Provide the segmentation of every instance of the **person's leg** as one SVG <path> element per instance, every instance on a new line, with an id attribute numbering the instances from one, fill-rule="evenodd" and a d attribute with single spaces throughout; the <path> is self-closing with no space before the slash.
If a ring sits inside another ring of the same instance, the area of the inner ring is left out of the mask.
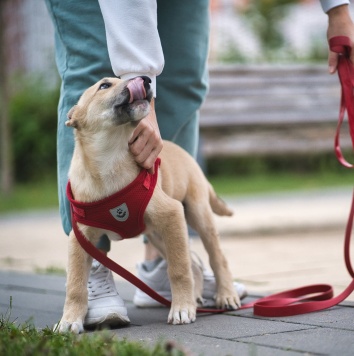
<path id="1" fill-rule="evenodd" d="M 165 59 L 165 65 L 162 74 L 157 77 L 157 87 L 156 112 L 162 138 L 175 142 L 195 157 L 197 151 L 199 127 L 199 109 L 206 95 L 208 86 L 207 79 L 207 63 L 209 40 L 209 0 L 197 0 L 193 1 L 185 0 L 172 0 L 168 1 L 158 0 L 158 28 Z"/>
<path id="2" fill-rule="evenodd" d="M 105 76 L 114 76 L 110 63 L 106 44 L 104 24 L 97 1 L 78 0 L 73 2 L 56 0 L 46 0 L 47 6 L 52 18 L 55 29 L 56 62 L 62 81 L 58 113 L 57 155 L 58 165 L 58 178 L 60 211 L 64 231 L 69 234 L 71 227 L 70 209 L 66 195 L 66 186 L 68 178 L 68 172 L 74 147 L 73 130 L 65 126 L 68 111 L 75 105 L 83 92 L 90 86 Z"/>
<path id="3" fill-rule="evenodd" d="M 60 212 L 64 231 L 69 234 L 71 227 L 70 207 L 66 195 L 66 186 L 68 178 L 68 172 L 74 148 L 73 130 L 65 126 L 68 111 L 76 104 L 84 90 L 102 78 L 108 76 L 114 76 L 110 63 L 107 49 L 104 24 L 97 0 L 79 0 L 75 1 L 45 0 L 55 28 L 55 43 L 57 67 L 62 81 L 58 113 L 57 155 L 58 165 L 58 185 Z M 129 322 L 123 300 L 119 296 L 116 290 L 111 272 L 97 263 L 93 263 L 88 287 L 89 297 L 88 313 L 84 324 L 92 325 L 104 322 L 112 324 L 125 324 Z M 104 236 L 97 247 L 107 252 L 110 247 L 108 238 Z M 111 292 L 108 298 L 107 291 Z"/>

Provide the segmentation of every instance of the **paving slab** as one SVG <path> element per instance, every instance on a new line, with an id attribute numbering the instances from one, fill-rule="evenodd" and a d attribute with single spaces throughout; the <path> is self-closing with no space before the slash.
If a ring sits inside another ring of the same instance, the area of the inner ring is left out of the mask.
<path id="1" fill-rule="evenodd" d="M 65 296 L 65 282 L 66 278 L 62 276 L 41 275 L 25 273 L 8 272 L 0 271 L 0 315 L 9 315 L 10 320 L 15 320 L 20 324 L 30 321 L 38 328 L 52 327 L 60 318 L 62 313 Z M 10 299 L 11 301 L 11 309 L 10 306 Z"/>
<path id="2" fill-rule="evenodd" d="M 184 331 L 194 334 L 204 336 L 230 340 L 267 334 L 272 334 L 292 332 L 298 330 L 310 329 L 314 327 L 300 324 L 287 323 L 272 320 L 247 318 L 241 316 L 226 314 L 219 315 L 200 316 L 197 322 L 186 326 Z"/>
<path id="3" fill-rule="evenodd" d="M 299 355 L 299 353 L 272 346 L 263 345 L 241 340 L 229 340 L 229 339 L 200 335 L 184 331 L 186 326 L 154 325 L 151 327 L 131 328 L 131 327 L 114 331 L 118 339 L 126 339 L 140 341 L 152 345 L 157 341 L 167 341 L 172 340 L 194 355 L 212 356 L 223 355 L 251 356 L 255 355 L 268 356 L 288 355 L 287 356 Z M 209 322 L 213 323 L 212 318 Z"/>
<path id="4" fill-rule="evenodd" d="M 137 308 L 133 305 L 132 300 L 135 288 L 126 282 L 117 282 L 117 287 L 126 303 L 131 321 L 131 326 L 111 330 L 112 335 L 116 338 L 133 340 L 152 345 L 160 341 L 172 341 L 189 351 L 191 355 L 219 356 L 228 355 L 257 355 L 268 356 L 319 355 L 348 356 L 354 354 L 354 303 L 348 302 L 324 311 L 291 317 L 277 318 L 266 318 L 254 316 L 251 309 L 215 315 L 198 315 L 197 321 L 193 324 L 180 326 L 173 326 L 166 323 L 168 312 L 168 308 L 149 308 L 145 309 Z M 12 300 L 12 307 L 10 319 L 20 323 L 29 321 L 39 328 L 50 327 L 60 319 L 65 296 L 65 277 L 4 271 L 0 271 L 0 315 L 5 315 L 9 312 L 10 296 Z M 244 302 L 248 302 L 256 297 L 250 296 Z M 88 331 L 89 336 L 93 331 Z"/>
<path id="5" fill-rule="evenodd" d="M 311 327 L 328 327 L 332 329 L 337 329 L 346 330 L 354 332 L 354 322 L 352 319 L 354 304 L 352 303 L 343 303 L 339 306 L 335 306 L 330 309 L 330 314 L 327 310 L 321 311 L 311 314 L 311 318 L 308 317 L 308 314 L 297 315 L 289 317 L 267 317 L 267 320 L 304 325 Z M 248 309 L 234 313 L 239 316 L 240 314 L 244 317 L 264 319 L 262 317 L 254 316 L 252 309 Z M 234 312 L 230 312 L 231 315 Z"/>
<path id="6" fill-rule="evenodd" d="M 312 355 L 331 355 L 352 356 L 354 353 L 353 332 L 344 330 L 335 330 L 327 328 L 315 328 L 315 329 L 295 331 L 290 333 L 285 333 L 269 334 L 241 339 L 238 341 L 242 341 L 270 347 L 276 347 L 284 350 L 291 350 Z"/>

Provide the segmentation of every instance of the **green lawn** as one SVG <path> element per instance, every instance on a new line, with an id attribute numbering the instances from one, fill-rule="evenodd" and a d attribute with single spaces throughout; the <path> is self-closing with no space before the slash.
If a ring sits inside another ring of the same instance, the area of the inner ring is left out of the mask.
<path id="1" fill-rule="evenodd" d="M 251 195 L 261 193 L 281 192 L 334 187 L 339 186 L 354 186 L 354 172 L 349 170 L 338 172 L 325 172 L 299 173 L 288 172 L 276 173 L 257 173 L 245 175 L 232 174 L 208 177 L 218 194 L 223 196 L 236 195 Z M 13 211 L 25 210 L 54 208 L 58 206 L 56 180 L 46 180 L 40 184 L 40 182 L 23 185 L 17 185 L 10 196 L 0 195 L 0 214 Z"/>
<path id="2" fill-rule="evenodd" d="M 58 206 L 57 184 L 55 179 L 47 179 L 42 182 L 38 182 L 25 184 L 19 184 L 14 187 L 12 194 L 8 195 L 0 194 L 0 214 L 13 211 L 40 209 L 54 208 Z"/>
<path id="3" fill-rule="evenodd" d="M 315 173 L 266 173 L 243 176 L 217 176 L 209 178 L 210 182 L 213 184 L 214 188 L 219 195 L 251 195 L 261 193 L 281 192 L 301 190 L 307 190 L 323 188 L 350 186 L 354 186 L 354 172 L 348 170 L 344 172 L 329 172 L 325 173 L 321 172 Z"/>

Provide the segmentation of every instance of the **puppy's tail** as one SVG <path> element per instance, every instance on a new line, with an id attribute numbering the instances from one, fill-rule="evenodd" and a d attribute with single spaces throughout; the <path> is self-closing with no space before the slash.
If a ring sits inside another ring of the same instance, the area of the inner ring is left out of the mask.
<path id="1" fill-rule="evenodd" d="M 210 205 L 214 213 L 220 216 L 232 216 L 233 212 L 226 204 L 215 192 L 213 188 L 209 182 L 209 199 Z"/>

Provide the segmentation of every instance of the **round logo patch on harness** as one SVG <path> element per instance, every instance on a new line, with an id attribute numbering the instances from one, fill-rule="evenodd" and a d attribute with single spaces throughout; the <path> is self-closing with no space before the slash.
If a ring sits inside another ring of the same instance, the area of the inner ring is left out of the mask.
<path id="1" fill-rule="evenodd" d="M 129 211 L 127 206 L 125 202 L 117 207 L 110 209 L 110 212 L 115 219 L 120 222 L 123 222 L 127 220 L 129 216 Z"/>

